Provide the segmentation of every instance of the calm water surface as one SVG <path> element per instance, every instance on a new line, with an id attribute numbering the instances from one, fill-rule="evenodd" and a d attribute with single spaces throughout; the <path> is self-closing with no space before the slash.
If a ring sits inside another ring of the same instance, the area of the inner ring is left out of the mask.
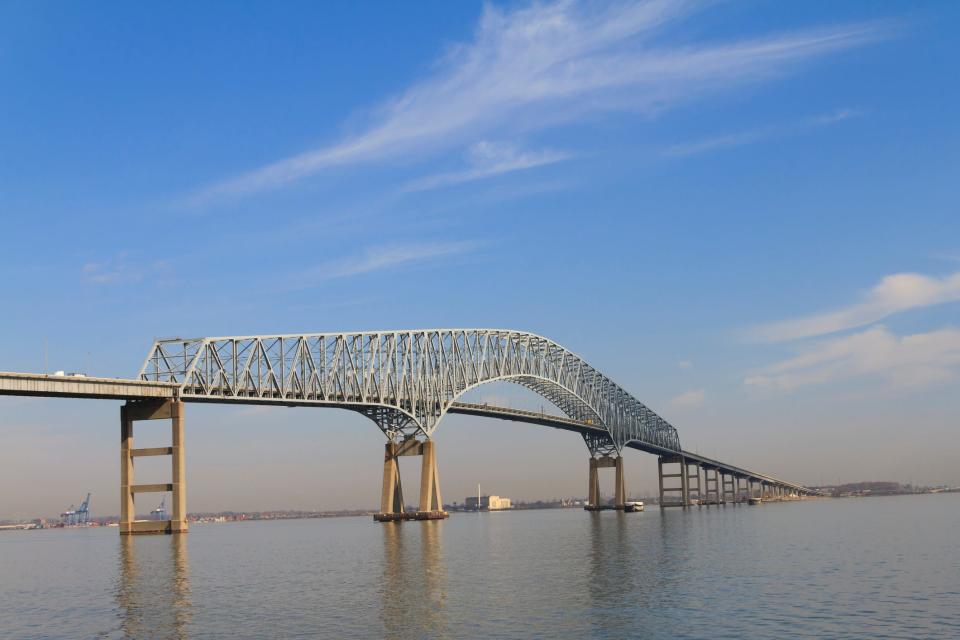
<path id="1" fill-rule="evenodd" d="M 625 514 L 562 510 L 483 514 L 454 514 L 448 521 L 378 525 L 366 518 L 195 525 L 187 536 L 120 538 L 115 529 L 0 532 L 0 638 L 264 638 L 268 637 L 515 638 L 772 638 L 795 637 L 866 638 L 960 638 L 960 494 L 947 495 L 819 501 Z"/>

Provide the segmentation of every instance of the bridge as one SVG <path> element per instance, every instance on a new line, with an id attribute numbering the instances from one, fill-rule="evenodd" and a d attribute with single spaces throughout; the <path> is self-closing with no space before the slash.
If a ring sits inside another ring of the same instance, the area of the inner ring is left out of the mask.
<path id="1" fill-rule="evenodd" d="M 676 428 L 586 361 L 549 339 L 526 332 L 496 329 L 432 329 L 428 330 L 165 339 L 154 342 L 136 380 L 0 372 L 0 395 L 12 395 L 121 400 L 121 534 L 186 532 L 184 403 L 202 402 L 338 408 L 358 412 L 377 424 L 386 438 L 380 512 L 375 517 L 380 521 L 445 518 L 432 436 L 446 414 L 462 414 L 526 422 L 579 433 L 588 448 L 588 509 L 625 508 L 624 451 L 627 447 L 658 455 L 660 507 L 738 504 L 752 498 L 803 497 L 817 492 L 799 485 L 682 450 Z M 481 385 L 499 381 L 515 383 L 533 391 L 557 407 L 561 415 L 460 402 L 465 393 Z M 422 457 L 419 508 L 414 513 L 405 510 L 397 458 L 411 455 Z M 170 419 L 172 446 L 146 449 L 132 446 L 135 421 Z M 171 456 L 172 482 L 163 484 L 135 484 L 134 459 L 143 456 Z M 169 521 L 135 520 L 135 494 L 168 491 L 173 495 Z M 615 490 L 612 505 L 601 504 L 599 469 L 614 468 Z"/>

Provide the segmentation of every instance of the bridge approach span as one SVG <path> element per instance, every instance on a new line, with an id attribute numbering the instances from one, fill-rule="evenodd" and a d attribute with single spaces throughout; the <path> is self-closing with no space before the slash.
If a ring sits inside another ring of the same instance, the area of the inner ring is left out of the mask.
<path id="1" fill-rule="evenodd" d="M 485 404 L 465 403 L 457 402 L 450 408 L 449 413 L 523 422 L 576 432 L 584 435 L 598 429 L 593 425 L 550 413 L 530 411 Z M 714 469 L 726 475 L 737 476 L 744 480 L 752 480 L 784 486 L 803 495 L 814 495 L 818 493 L 805 486 L 785 481 L 773 476 L 732 465 L 688 451 L 682 451 L 682 457 L 703 468 Z M 664 457 L 674 456 L 675 452 L 658 448 L 640 442 L 630 442 L 627 447 Z"/>

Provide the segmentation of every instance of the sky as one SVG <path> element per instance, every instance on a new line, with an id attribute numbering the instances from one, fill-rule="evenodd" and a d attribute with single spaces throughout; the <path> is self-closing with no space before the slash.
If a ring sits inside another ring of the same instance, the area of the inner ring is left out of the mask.
<path id="1" fill-rule="evenodd" d="M 745 2 L 334 3 L 106 3 L 0 2 L 0 370 L 134 377 L 156 337 L 262 334 L 442 327 L 504 327 L 543 334 L 582 356 L 676 426 L 685 448 L 807 485 L 882 479 L 920 484 L 960 484 L 960 384 L 960 124 L 956 3 Z M 374 507 L 379 501 L 383 437 L 372 421 L 338 410 L 187 406 L 188 510 Z M 56 515 L 91 491 L 95 515 L 119 511 L 118 402 L 7 398 L 0 407 L 0 519 Z M 441 489 L 448 502 L 482 490 L 519 499 L 586 495 L 587 450 L 578 435 L 530 425 L 451 415 L 436 432 Z M 503 383 L 480 388 L 467 398 L 532 409 L 546 403 L 523 389 Z M 628 492 L 651 493 L 656 486 L 655 457 L 627 451 Z M 144 423 L 136 433 L 138 447 L 166 444 L 170 435 L 160 423 Z M 160 459 L 137 463 L 138 482 L 165 482 L 168 471 Z M 415 488 L 417 470 L 404 460 L 404 479 Z"/>

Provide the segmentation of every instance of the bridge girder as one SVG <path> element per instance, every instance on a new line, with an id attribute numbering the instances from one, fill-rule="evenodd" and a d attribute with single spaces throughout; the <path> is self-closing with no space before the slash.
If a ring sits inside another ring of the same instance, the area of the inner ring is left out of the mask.
<path id="1" fill-rule="evenodd" d="M 141 380 L 177 383 L 181 397 L 195 399 L 291 402 L 332 406 L 355 410 L 373 419 L 390 439 L 419 435 L 430 438 L 448 410 L 464 393 L 480 385 L 498 381 L 517 383 L 548 399 L 569 417 L 604 429 L 609 437 L 586 441 L 594 455 L 620 450 L 632 441 L 681 452 L 677 429 L 621 387 L 576 355 L 551 340 L 528 332 L 494 329 L 437 329 L 431 330 L 170 339 L 156 340 L 140 372 Z"/>

